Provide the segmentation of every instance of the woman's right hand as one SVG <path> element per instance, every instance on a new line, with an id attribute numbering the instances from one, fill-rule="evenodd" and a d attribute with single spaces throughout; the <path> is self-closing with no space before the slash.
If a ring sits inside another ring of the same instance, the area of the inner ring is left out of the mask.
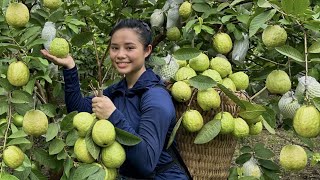
<path id="1" fill-rule="evenodd" d="M 42 54 L 42 55 L 55 64 L 58 65 L 65 67 L 66 69 L 70 69 L 74 67 L 75 65 L 75 63 L 72 57 L 69 55 L 65 58 L 59 58 L 50 54 L 47 50 L 43 49 L 44 50 L 40 50 Z"/>

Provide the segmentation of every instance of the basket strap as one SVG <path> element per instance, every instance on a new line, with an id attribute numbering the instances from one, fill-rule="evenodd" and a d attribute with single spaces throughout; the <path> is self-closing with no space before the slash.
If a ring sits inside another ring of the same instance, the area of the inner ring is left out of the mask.
<path id="1" fill-rule="evenodd" d="M 189 180 L 192 180 L 193 179 L 189 171 L 180 154 L 178 150 L 175 145 L 171 145 L 167 150 L 167 151 L 171 156 L 176 164 L 180 166 L 180 168 L 184 171 L 187 176 Z"/>

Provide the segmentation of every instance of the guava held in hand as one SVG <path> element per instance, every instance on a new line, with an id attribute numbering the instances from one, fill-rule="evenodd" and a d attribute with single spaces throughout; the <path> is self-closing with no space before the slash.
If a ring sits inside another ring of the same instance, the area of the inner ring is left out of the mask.
<path id="1" fill-rule="evenodd" d="M 53 39 L 53 40 L 50 45 L 49 52 L 50 54 L 55 56 L 59 58 L 64 58 L 68 56 L 69 52 L 69 44 L 66 39 L 62 38 L 57 38 Z"/>

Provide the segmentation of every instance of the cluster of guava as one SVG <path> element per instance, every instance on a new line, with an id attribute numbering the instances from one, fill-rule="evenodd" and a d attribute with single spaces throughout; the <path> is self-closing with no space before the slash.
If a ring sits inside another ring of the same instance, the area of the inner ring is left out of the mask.
<path id="1" fill-rule="evenodd" d="M 7 123 L 13 123 L 17 129 L 21 129 L 25 132 L 24 133 L 30 136 L 38 137 L 47 133 L 48 125 L 48 119 L 46 115 L 41 111 L 32 109 L 32 110 L 27 111 L 24 116 L 21 115 L 17 113 L 14 114 L 10 122 L 6 119 L 5 118 L 0 120 L 0 125 L 6 125 L 7 127 Z M 25 159 L 25 155 L 21 148 L 17 145 L 8 145 L 3 152 L 3 160 L 6 166 L 10 168 L 15 169 L 23 165 L 23 163 Z"/>
<path id="2" fill-rule="evenodd" d="M 177 102 L 184 103 L 190 102 L 194 88 L 189 84 L 189 79 L 198 75 L 202 75 L 210 77 L 214 81 L 223 85 L 230 90 L 234 92 L 240 92 L 245 90 L 249 85 L 249 79 L 248 75 L 241 71 L 237 72 L 232 71 L 231 63 L 225 57 L 215 57 L 210 60 L 206 54 L 201 53 L 196 57 L 186 61 L 177 61 L 180 66 L 174 77 L 175 82 L 173 84 L 170 89 L 173 97 Z M 262 123 L 263 117 L 261 116 L 250 119 L 247 117 L 233 117 L 232 113 L 225 111 L 220 113 L 221 101 L 226 100 L 220 96 L 218 87 L 211 87 L 207 89 L 197 91 L 193 98 L 197 101 L 196 102 L 202 111 L 214 111 L 219 112 L 212 119 L 221 121 L 221 127 L 220 134 L 231 134 L 238 138 L 242 138 L 251 135 L 256 135 L 261 133 L 263 127 Z M 196 108 L 192 108 L 185 112 L 182 118 L 182 124 L 185 129 L 190 132 L 197 132 L 203 127 L 204 121 L 201 113 Z"/>
<path id="3" fill-rule="evenodd" d="M 41 37 L 42 38 L 48 41 L 44 43 L 45 48 L 52 54 L 60 58 L 63 58 L 67 56 L 69 52 L 69 45 L 67 41 L 63 38 L 56 38 L 54 39 L 56 32 L 56 30 L 53 23 L 51 22 L 47 22 L 42 32 Z M 30 15 L 28 7 L 25 4 L 21 3 L 13 2 L 11 3 L 10 3 L 6 10 L 5 17 L 7 24 L 12 27 L 17 29 L 26 27 L 29 21 Z M 62 4 L 62 0 L 44 0 L 43 3 L 43 7 L 47 8 L 50 10 L 55 10 L 59 8 Z"/>
<path id="4" fill-rule="evenodd" d="M 117 170 L 124 162 L 126 158 L 125 150 L 120 143 L 116 141 L 116 133 L 115 128 L 111 122 L 105 119 L 96 120 L 95 115 L 87 112 L 81 112 L 74 116 L 73 121 L 73 126 L 77 131 L 79 136 L 75 143 L 74 148 L 74 154 L 78 161 L 85 163 L 94 163 L 105 169 L 106 174 L 105 179 L 110 180 L 116 179 L 117 175 Z M 91 156 L 86 140 L 86 136 L 92 138 L 93 142 L 101 148 L 100 154 L 101 158 L 101 162 L 99 162 Z"/>
<path id="5" fill-rule="evenodd" d="M 315 106 L 308 102 L 304 102 L 305 97 L 308 97 L 309 100 L 316 97 L 320 97 L 320 83 L 314 78 L 310 76 L 304 76 L 299 78 L 298 81 L 299 82 L 295 90 L 296 91 L 291 90 L 291 81 L 289 77 L 285 71 L 281 70 L 274 70 L 267 76 L 266 83 L 266 87 L 270 93 L 278 94 L 282 95 L 278 103 L 280 113 L 284 118 L 292 120 L 293 126 L 297 134 L 303 137 L 310 138 L 316 137 L 320 131 L 320 117 L 318 109 Z"/>

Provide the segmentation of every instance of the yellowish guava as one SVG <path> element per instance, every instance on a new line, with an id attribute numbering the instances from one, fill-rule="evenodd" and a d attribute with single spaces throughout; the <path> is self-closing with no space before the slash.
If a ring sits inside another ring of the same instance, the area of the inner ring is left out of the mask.
<path id="1" fill-rule="evenodd" d="M 102 147 L 106 147 L 110 145 L 115 141 L 116 135 L 115 129 L 113 125 L 110 121 L 104 119 L 100 119 L 102 120 L 97 121 L 93 127 L 92 132 L 92 138 L 93 140 L 98 146 Z"/>
<path id="2" fill-rule="evenodd" d="M 235 85 L 237 90 L 243 90 L 247 89 L 247 88 L 249 85 L 249 79 L 248 75 L 241 71 L 234 73 L 229 75 L 228 77 L 232 80 Z"/>
<path id="3" fill-rule="evenodd" d="M 213 42 L 213 47 L 217 52 L 222 54 L 226 54 L 231 51 L 233 44 L 231 39 L 229 35 L 225 33 L 218 33 L 214 35 L 212 40 Z"/>
<path id="4" fill-rule="evenodd" d="M 310 105 L 309 106 L 303 105 L 297 110 L 294 116 L 293 123 L 294 130 L 295 130 L 297 134 L 303 137 L 310 138 L 315 137 L 319 134 L 320 130 L 320 116 L 319 112 L 314 106 Z"/>
<path id="5" fill-rule="evenodd" d="M 271 93 L 278 94 L 283 94 L 287 92 L 291 89 L 291 81 L 288 75 L 285 71 L 281 70 L 274 70 L 267 76 L 266 83 L 266 87 Z"/>
<path id="6" fill-rule="evenodd" d="M 192 91 L 189 85 L 183 81 L 178 81 L 174 83 L 171 88 L 171 92 L 172 96 L 176 101 L 180 102 L 184 102 L 188 101 L 191 97 Z"/>
<path id="7" fill-rule="evenodd" d="M 232 68 L 230 63 L 227 59 L 220 57 L 214 57 L 216 58 L 212 58 L 210 62 L 210 68 L 217 71 L 220 75 L 222 79 L 223 78 L 229 75 L 230 74 L 232 74 Z"/>
<path id="8" fill-rule="evenodd" d="M 215 119 L 219 119 L 221 122 L 221 128 L 220 133 L 223 134 L 232 133 L 234 130 L 235 122 L 233 117 L 230 112 L 225 111 L 224 112 L 220 112 L 215 115 L 214 118 Z"/>
<path id="9" fill-rule="evenodd" d="M 262 34 L 262 40 L 264 44 L 268 47 L 273 48 L 271 47 L 276 47 L 284 45 L 287 39 L 287 34 L 286 30 L 278 25 L 271 25 L 264 29 L 264 30 Z"/>
<path id="10" fill-rule="evenodd" d="M 198 105 L 203 109 L 201 110 L 207 111 L 212 109 L 216 109 L 220 107 L 221 101 L 219 93 L 213 88 L 209 88 L 205 90 L 199 90 L 197 93 L 197 101 Z"/>
<path id="11" fill-rule="evenodd" d="M 87 112 L 81 112 L 74 116 L 73 121 L 73 125 L 77 131 L 79 136 L 81 137 L 85 137 L 89 129 L 94 121 L 94 116 Z"/>
<path id="12" fill-rule="evenodd" d="M 126 154 L 124 149 L 121 144 L 116 141 L 114 141 L 114 143 L 107 147 L 102 148 L 101 155 L 102 161 L 104 165 L 108 168 L 119 168 L 124 162 L 126 158 Z"/>
<path id="13" fill-rule="evenodd" d="M 6 165 L 11 168 L 14 169 L 22 165 L 25 157 L 24 154 L 20 148 L 16 146 L 12 145 L 10 146 L 8 146 L 3 152 L 3 160 Z"/>
<path id="14" fill-rule="evenodd" d="M 91 163 L 95 161 L 93 157 L 91 155 L 87 148 L 87 147 L 86 143 L 85 138 L 80 138 L 82 137 L 78 138 L 74 146 L 74 152 L 76 156 L 77 159 L 82 162 L 87 163 Z"/>
<path id="15" fill-rule="evenodd" d="M 9 5 L 6 11 L 5 18 L 7 23 L 11 26 L 15 28 L 18 28 L 25 27 L 28 22 L 30 17 L 28 8 L 27 7 L 27 6 L 22 3 L 17 3 L 16 2 L 9 4 Z"/>
<path id="16" fill-rule="evenodd" d="M 23 126 L 22 124 L 23 129 L 26 134 L 31 135 L 37 137 L 41 135 L 46 134 L 48 127 L 48 119 L 47 117 L 42 111 L 38 110 L 31 110 L 27 111 L 23 118 Z"/>
<path id="17" fill-rule="evenodd" d="M 199 111 L 195 110 L 188 110 L 188 112 L 187 110 L 183 116 L 182 123 L 182 124 L 185 129 L 190 132 L 195 132 L 200 130 L 203 126 L 203 118 Z"/>
<path id="18" fill-rule="evenodd" d="M 305 168 L 307 164 L 307 155 L 305 151 L 301 146 L 297 145 L 287 145 L 283 147 L 280 153 L 280 158 L 279 156 L 280 161 L 280 165 L 286 170 L 291 171 L 297 171 L 301 170 Z"/>
<path id="19" fill-rule="evenodd" d="M 30 72 L 27 66 L 24 62 L 20 61 L 16 61 L 18 62 L 13 62 L 9 65 L 7 73 L 7 78 L 10 84 L 14 86 L 23 86 L 27 84 L 29 80 L 30 74 Z"/>
<path id="20" fill-rule="evenodd" d="M 54 38 L 50 44 L 49 52 L 50 54 L 55 56 L 59 58 L 63 58 L 67 57 L 67 56 L 69 53 L 69 45 L 66 39 L 62 38 Z"/>

